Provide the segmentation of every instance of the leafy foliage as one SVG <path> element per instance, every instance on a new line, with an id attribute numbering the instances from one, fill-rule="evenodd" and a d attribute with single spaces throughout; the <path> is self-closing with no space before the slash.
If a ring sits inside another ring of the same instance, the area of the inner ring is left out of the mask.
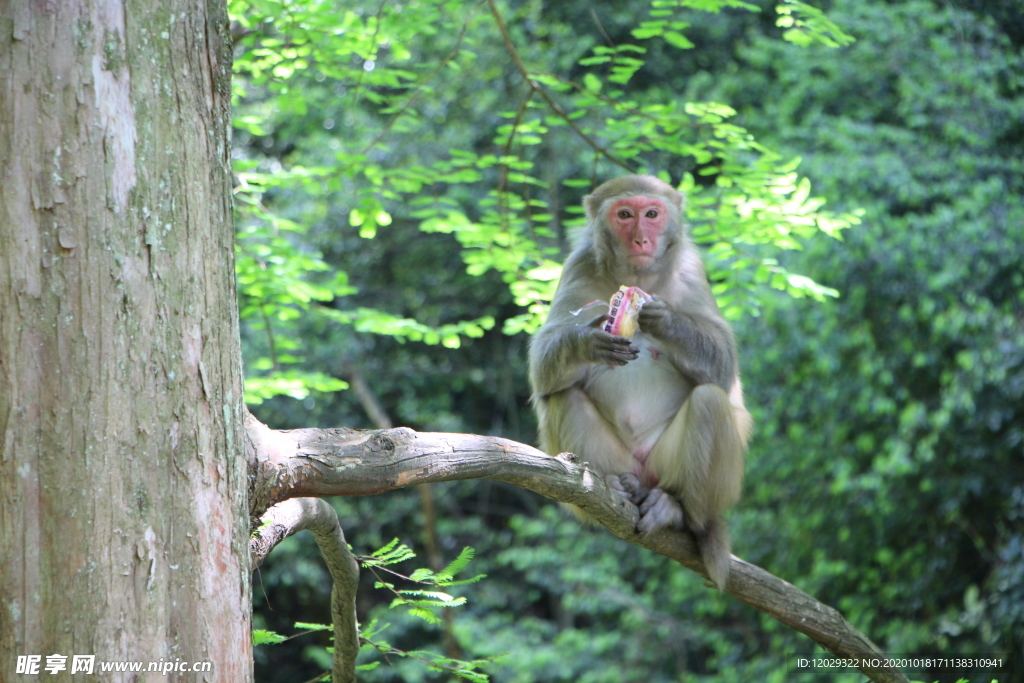
<path id="1" fill-rule="evenodd" d="M 408 578 L 386 568 L 415 558 L 415 553 L 395 539 L 370 555 L 358 558 L 360 565 L 378 578 L 373 588 L 382 589 L 394 596 L 388 610 L 403 608 L 411 615 L 432 624 L 441 623 L 435 610 L 465 605 L 465 598 L 454 598 L 446 592 L 420 589 L 397 589 L 394 583 L 380 579 L 379 572 L 386 571 L 408 582 L 440 588 L 470 584 L 482 579 L 483 575 L 456 581 L 455 576 L 465 569 L 474 556 L 473 548 L 464 548 L 456 559 L 438 573 L 426 568 L 418 568 Z M 380 636 L 388 626 L 374 619 L 360 628 L 361 651 L 368 653 L 356 670 L 368 672 L 378 669 L 381 660 L 364 661 L 375 653 L 385 659 L 404 658 L 419 663 L 427 671 L 442 672 L 467 681 L 487 682 L 489 678 L 477 670 L 494 660 L 488 659 L 466 661 L 450 658 L 428 650 L 404 651 L 393 647 Z M 278 644 L 286 641 L 290 638 L 265 629 L 253 629 L 253 645 Z M 317 632 L 331 632 L 331 625 L 297 622 L 294 627 L 301 631 L 291 638 Z M 329 647 L 314 653 L 313 657 L 325 668 L 330 668 L 330 654 L 333 648 Z M 325 674 L 320 680 L 330 680 L 329 674 Z"/>
<path id="2" fill-rule="evenodd" d="M 825 15 L 803 2 L 758 7 L 738 2 L 515 3 L 437 2 L 356 6 L 295 2 L 232 2 L 238 49 L 239 276 L 248 371 L 272 379 L 294 371 L 317 373 L 372 390 L 307 394 L 301 403 L 264 393 L 259 415 L 275 426 L 378 426 L 366 416 L 374 399 L 393 422 L 438 431 L 472 431 L 533 440 L 524 372 L 525 335 L 542 315 L 580 214 L 572 209 L 593 183 L 626 169 L 659 171 L 688 191 L 692 229 L 706 252 L 717 297 L 735 321 L 748 399 L 758 426 L 749 456 L 745 497 L 730 519 L 737 553 L 828 601 L 890 653 L 1020 652 L 1024 646 L 1024 501 L 1022 464 L 1024 377 L 1022 146 L 1024 112 L 1019 8 L 1012 3 L 834 0 Z M 485 669 L 497 681 L 787 680 L 786 653 L 811 651 L 809 641 L 713 592 L 668 564 L 568 520 L 530 494 L 487 481 L 436 486 L 437 519 L 431 523 L 416 491 L 336 502 L 344 526 L 362 547 L 378 547 L 394 537 L 448 558 L 467 545 L 478 549 L 474 566 L 488 576 L 441 631 L 407 610 L 386 614 L 390 601 L 360 597 L 361 622 L 388 621 L 388 645 L 471 661 L 508 652 L 508 659 Z M 314 549 L 297 542 L 279 547 L 265 565 L 256 589 L 259 625 L 280 630 L 300 619 L 326 621 L 326 579 Z M 325 657 L 324 646 L 290 643 L 256 650 L 262 680 L 303 680 L 303 660 Z M 442 680 L 402 657 L 365 674 L 366 680 Z M 1022 680 L 1018 672 L 956 672 L 972 680 Z M 947 679 L 950 672 L 907 672 L 923 680 Z M 838 203 L 837 214 L 823 213 L 818 193 Z"/>
<path id="3" fill-rule="evenodd" d="M 376 570 L 411 559 L 416 556 L 408 547 L 394 539 L 393 541 L 367 558 L 362 559 L 363 566 L 371 570 L 377 578 L 374 587 L 387 590 L 394 595 L 390 607 L 406 607 L 411 614 L 431 623 L 440 623 L 440 619 L 435 612 L 436 608 L 443 608 L 459 606 L 465 604 L 465 598 L 454 598 L 443 592 L 406 589 L 397 589 L 393 583 L 383 580 Z M 474 549 L 466 547 L 462 550 L 457 558 L 438 573 L 426 568 L 419 568 L 408 577 L 400 577 L 412 582 L 435 586 L 442 588 L 452 586 L 474 583 L 482 579 L 484 575 L 479 575 L 470 579 L 458 581 L 454 580 L 455 575 L 465 568 L 474 556 Z"/>
<path id="4" fill-rule="evenodd" d="M 1020 550 L 1024 534 L 1021 454 L 1024 395 L 1024 207 L 1021 178 L 1024 97 L 1018 77 L 1023 56 L 989 19 L 920 2 L 889 6 L 837 2 L 831 15 L 850 31 L 866 37 L 841 55 L 790 49 L 760 38 L 740 53 L 748 67 L 744 76 L 719 82 L 713 90 L 786 146 L 808 150 L 805 167 L 820 188 L 866 210 L 864 228 L 849 233 L 841 247 L 818 242 L 786 262 L 844 293 L 833 305 L 811 309 L 768 299 L 762 321 L 743 326 L 740 346 L 759 348 L 745 365 L 748 391 L 758 397 L 760 437 L 748 475 L 748 505 L 762 512 L 747 515 L 753 538 L 772 539 L 753 556 L 787 576 L 803 575 L 810 591 L 839 606 L 853 623 L 862 624 L 887 651 L 955 653 L 1020 650 L 1024 626 L 1019 609 L 1022 581 Z"/>
<path id="5" fill-rule="evenodd" d="M 732 109 L 713 102 L 679 102 L 666 90 L 629 88 L 634 75 L 644 66 L 645 42 L 660 39 L 677 48 L 689 48 L 676 12 L 755 6 L 734 2 L 656 2 L 628 43 L 596 45 L 559 60 L 565 66 L 552 69 L 544 51 L 517 40 L 506 21 L 533 10 L 454 0 L 379 6 L 375 14 L 356 4 L 234 1 L 230 7 L 240 39 L 236 62 L 239 130 L 274 147 L 273 137 L 294 127 L 294 119 L 321 118 L 329 151 L 309 149 L 267 159 L 251 144 L 237 161 L 241 235 L 238 258 L 244 319 L 263 326 L 271 341 L 267 354 L 249 367 L 280 374 L 282 362 L 302 362 L 298 354 L 278 355 L 273 347 L 299 314 L 316 314 L 358 330 L 458 348 L 463 337 L 478 337 L 496 323 L 492 315 L 435 326 L 370 308 L 330 306 L 358 292 L 344 272 L 331 273 L 320 255 L 287 243 L 282 231 L 302 234 L 313 216 L 294 219 L 273 214 L 271 196 L 298 194 L 289 203 L 314 203 L 347 194 L 348 226 L 368 240 L 400 220 L 416 222 L 424 232 L 454 235 L 469 275 L 497 272 L 523 312 L 503 321 L 507 334 L 537 329 L 556 284 L 565 227 L 579 226 L 581 218 L 565 219 L 550 204 L 558 185 L 587 186 L 608 169 L 639 172 L 670 168 L 691 198 L 689 213 L 697 239 L 709 247 L 722 306 L 733 316 L 757 309 L 758 290 L 766 284 L 798 296 L 824 297 L 835 293 L 787 271 L 765 247 L 791 249 L 819 230 L 834 235 L 858 219 L 852 214 L 824 214 L 791 163 L 757 143 L 747 131 L 731 122 Z M 515 106 L 492 112 L 445 148 L 420 144 L 438 129 L 425 115 L 460 102 L 483 43 L 500 38 L 508 54 L 488 56 L 505 62 L 521 85 L 505 87 L 505 99 Z M 807 39 L 836 43 L 842 33 L 814 9 L 792 1 L 779 7 Z M 590 162 L 576 152 L 563 176 L 542 162 L 551 149 L 583 144 L 589 148 Z M 252 397 L 260 400 L 276 390 L 296 396 L 294 384 L 306 375 L 292 372 L 287 381 L 250 383 Z M 343 96 L 346 111 L 338 109 L 336 92 Z M 577 68 L 582 85 L 571 78 Z"/>

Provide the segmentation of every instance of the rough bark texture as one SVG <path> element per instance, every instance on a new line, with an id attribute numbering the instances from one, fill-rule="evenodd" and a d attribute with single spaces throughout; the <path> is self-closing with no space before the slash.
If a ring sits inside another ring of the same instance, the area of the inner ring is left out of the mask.
<path id="1" fill-rule="evenodd" d="M 97 661 L 212 661 L 213 673 L 160 676 L 160 680 L 251 681 L 249 563 L 242 432 L 241 373 L 234 284 L 228 136 L 230 57 L 224 2 L 88 0 L 0 0 L 0 601 L 0 681 L 13 678 L 16 655 L 96 655 Z M 105 674 L 102 681 L 156 680 L 152 674 Z M 60 680 L 95 680 L 65 672 Z"/>
<path id="2" fill-rule="evenodd" d="M 611 489 L 586 466 L 569 453 L 554 458 L 532 447 L 505 439 L 464 434 L 418 433 L 406 428 L 375 431 L 331 429 L 270 430 L 249 415 L 247 422 L 250 465 L 258 482 L 250 514 L 261 515 L 269 505 L 297 496 L 369 495 L 420 483 L 476 478 L 490 478 L 527 488 L 550 498 L 586 509 L 588 516 L 628 542 L 665 555 L 706 578 L 706 573 L 691 535 L 662 530 L 643 537 L 636 533 L 639 510 Z M 836 655 L 867 657 L 880 654 L 876 646 L 833 609 L 785 581 L 756 566 L 733 557 L 725 592 L 808 636 Z M 900 671 L 865 668 L 861 671 L 880 683 L 905 683 L 907 679 Z"/>
<path id="3" fill-rule="evenodd" d="M 359 641 L 356 604 L 359 575 L 359 567 L 346 542 L 337 513 L 326 501 L 314 498 L 295 498 L 280 502 L 269 509 L 262 517 L 260 526 L 250 541 L 253 570 L 260 566 L 268 553 L 284 539 L 303 530 L 309 530 L 313 535 L 332 579 L 331 608 L 333 627 L 333 652 L 331 678 L 331 683 L 353 683 L 356 679 L 356 660 L 360 646 Z"/>

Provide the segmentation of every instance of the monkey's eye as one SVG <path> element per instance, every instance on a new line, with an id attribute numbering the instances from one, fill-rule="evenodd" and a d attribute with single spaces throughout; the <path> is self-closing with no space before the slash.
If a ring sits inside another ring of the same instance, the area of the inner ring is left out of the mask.
<path id="1" fill-rule="evenodd" d="M 658 214 L 657 210 L 651 209 L 647 211 L 646 216 L 648 218 L 655 218 L 659 215 Z"/>
<path id="2" fill-rule="evenodd" d="M 622 210 L 619 210 L 617 215 L 621 219 L 626 219 L 631 217 L 631 212 L 625 209 L 620 209 Z"/>

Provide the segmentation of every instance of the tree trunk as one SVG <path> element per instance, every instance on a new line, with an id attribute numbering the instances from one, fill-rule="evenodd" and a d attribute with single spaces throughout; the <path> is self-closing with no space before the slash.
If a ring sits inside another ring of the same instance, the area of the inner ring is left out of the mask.
<path id="1" fill-rule="evenodd" d="M 14 680 L 19 657 L 41 655 L 41 674 L 51 654 L 68 656 L 61 680 L 251 680 L 249 561 L 239 342 L 234 284 L 229 158 L 230 48 L 223 2 L 88 0 L 0 0 L 0 601 L 0 680 Z M 69 675 L 73 655 L 95 655 L 95 674 L 106 661 L 176 664 L 212 663 L 211 673 Z"/>

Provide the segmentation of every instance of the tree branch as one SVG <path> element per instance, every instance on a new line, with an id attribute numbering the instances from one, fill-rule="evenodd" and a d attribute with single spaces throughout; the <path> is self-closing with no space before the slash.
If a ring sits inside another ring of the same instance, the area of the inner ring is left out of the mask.
<path id="1" fill-rule="evenodd" d="M 305 529 L 312 532 L 332 579 L 331 603 L 334 643 L 331 680 L 337 683 L 352 683 L 356 681 L 355 666 L 359 643 L 355 604 L 357 591 L 359 568 L 346 542 L 336 511 L 325 501 L 314 498 L 294 498 L 277 503 L 261 516 L 261 524 L 250 542 L 250 548 L 253 570 L 257 569 L 272 549 L 287 537 Z"/>
<path id="2" fill-rule="evenodd" d="M 636 532 L 639 510 L 612 489 L 584 463 L 570 453 L 552 457 L 532 447 L 506 439 L 465 434 L 419 433 L 406 428 L 372 431 L 329 429 L 271 430 L 250 416 L 248 422 L 250 467 L 254 475 L 254 489 L 250 498 L 254 514 L 261 513 L 259 507 L 297 496 L 371 495 L 422 483 L 467 479 L 488 478 L 526 488 L 549 498 L 585 509 L 588 516 L 622 539 L 668 557 L 707 579 L 707 575 L 691 535 L 664 530 L 643 537 Z M 870 640 L 850 625 L 838 612 L 769 572 L 733 556 L 725 592 L 804 634 L 838 656 L 875 657 L 882 654 Z M 872 680 L 887 683 L 908 681 L 898 670 L 861 668 Z"/>

